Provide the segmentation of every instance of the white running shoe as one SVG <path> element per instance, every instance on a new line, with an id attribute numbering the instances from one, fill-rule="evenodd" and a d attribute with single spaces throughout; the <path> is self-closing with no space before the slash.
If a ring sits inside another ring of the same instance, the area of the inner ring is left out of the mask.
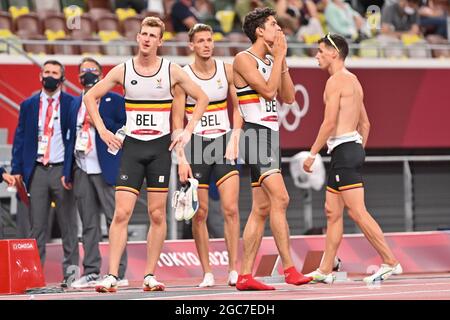
<path id="1" fill-rule="evenodd" d="M 186 202 L 184 214 L 184 220 L 188 220 L 192 219 L 195 214 L 198 210 L 199 206 L 198 195 L 198 180 L 193 178 L 189 178 L 188 180 L 187 187 L 185 190 L 186 199 L 185 202 Z"/>
<path id="2" fill-rule="evenodd" d="M 184 220 L 184 215 L 186 204 L 186 199 L 185 188 L 181 186 L 181 189 L 174 192 L 172 199 L 172 206 L 175 210 L 175 220 L 180 221 Z"/>
<path id="3" fill-rule="evenodd" d="M 227 279 L 227 284 L 230 286 L 236 286 L 237 281 L 238 277 L 238 272 L 235 270 L 233 270 L 229 272 L 228 281 Z"/>
<path id="4" fill-rule="evenodd" d="M 394 268 L 393 272 L 391 273 L 394 275 L 399 275 L 403 273 L 403 271 L 402 267 L 400 263 L 398 263 Z"/>
<path id="5" fill-rule="evenodd" d="M 213 274 L 208 272 L 209 273 L 205 273 L 203 280 L 198 286 L 198 287 L 203 288 L 207 287 L 211 287 L 215 285 L 214 275 Z"/>
<path id="6" fill-rule="evenodd" d="M 308 274 L 305 274 L 305 277 L 311 277 L 314 279 L 309 283 L 320 283 L 331 284 L 335 281 L 335 277 L 332 273 L 326 274 L 322 273 L 319 269 L 316 269 L 316 270 Z"/>
<path id="7" fill-rule="evenodd" d="M 118 278 L 117 285 L 119 287 L 125 287 L 129 286 L 129 282 L 128 279 L 124 278 Z"/>
<path id="8" fill-rule="evenodd" d="M 381 282 L 386 280 L 392 275 L 398 275 L 402 273 L 404 273 L 400 264 L 398 264 L 394 266 L 390 266 L 386 264 L 381 264 L 381 265 L 377 272 L 376 272 L 370 276 L 364 278 L 363 281 L 367 283 L 368 284 L 373 284 Z"/>
<path id="9" fill-rule="evenodd" d="M 95 273 L 91 273 L 83 276 L 77 280 L 72 282 L 71 285 L 72 288 L 76 288 L 78 289 L 85 288 L 94 287 L 96 286 L 99 279 L 100 279 L 100 275 Z"/>
<path id="10" fill-rule="evenodd" d="M 157 281 L 155 277 L 156 276 L 148 275 L 144 277 L 143 290 L 146 291 L 163 291 L 165 290 L 165 286 L 164 284 Z"/>
<path id="11" fill-rule="evenodd" d="M 103 279 L 95 286 L 95 290 L 98 292 L 103 293 L 108 293 L 106 292 L 115 293 L 117 290 L 117 279 L 114 275 L 108 274 L 109 275 L 105 275 Z"/>

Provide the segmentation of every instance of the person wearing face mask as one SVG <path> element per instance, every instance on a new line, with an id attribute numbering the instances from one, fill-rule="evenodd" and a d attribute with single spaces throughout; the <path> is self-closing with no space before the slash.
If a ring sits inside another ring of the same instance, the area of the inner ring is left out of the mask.
<path id="1" fill-rule="evenodd" d="M 381 34 L 387 36 L 399 38 L 404 34 L 411 34 L 418 35 L 420 34 L 419 25 L 419 19 L 418 8 L 421 2 L 420 0 L 400 0 L 391 4 L 387 4 L 382 8 L 381 23 Z"/>
<path id="2" fill-rule="evenodd" d="M 68 138 L 70 131 L 68 120 L 74 97 L 62 91 L 62 85 L 64 81 L 64 68 L 62 64 L 54 59 L 44 62 L 40 75 L 43 90 L 21 103 L 19 119 L 14 138 L 12 153 L 12 168 L 11 173 L 15 178 L 18 185 L 23 181 L 29 194 L 31 229 L 31 238 L 36 238 L 42 266 L 45 262 L 47 233 L 51 231 L 51 226 L 47 226 L 52 201 L 56 204 L 56 215 L 61 232 L 64 253 L 63 266 L 63 275 L 64 279 L 61 285 L 66 287 L 74 267 L 78 265 L 79 255 L 77 233 L 77 222 L 74 197 L 71 184 L 64 180 L 63 164 L 65 155 L 68 149 Z"/>
<path id="3" fill-rule="evenodd" d="M 99 246 L 102 237 L 100 226 L 100 213 L 105 212 L 108 231 L 113 218 L 115 205 L 114 190 L 118 173 L 121 155 L 121 150 L 115 156 L 107 151 L 108 147 L 100 138 L 97 132 L 82 100 L 84 95 L 102 78 L 102 66 L 94 59 L 86 56 L 79 65 L 79 76 L 80 82 L 83 87 L 83 94 L 74 99 L 70 120 L 71 134 L 69 138 L 70 148 L 66 155 L 65 166 L 70 174 L 65 177 L 67 181 L 72 182 L 78 209 L 82 223 L 82 240 L 85 253 L 83 263 L 83 276 L 70 284 L 74 288 L 83 288 L 94 286 L 100 278 L 101 258 Z M 117 132 L 126 122 L 125 102 L 123 97 L 115 93 L 109 92 L 99 101 L 99 112 L 108 129 L 113 132 Z M 127 258 L 125 250 L 120 262 L 118 286 L 124 286 L 128 285 L 125 275 Z"/>

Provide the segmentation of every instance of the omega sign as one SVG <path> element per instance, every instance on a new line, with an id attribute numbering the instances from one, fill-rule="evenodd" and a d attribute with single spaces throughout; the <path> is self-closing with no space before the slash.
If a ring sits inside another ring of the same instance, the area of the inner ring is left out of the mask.
<path id="1" fill-rule="evenodd" d="M 302 118 L 307 114 L 309 107 L 309 96 L 307 91 L 305 87 L 298 83 L 295 87 L 295 91 L 296 97 L 298 92 L 302 93 L 303 99 L 303 105 L 301 109 L 296 99 L 293 104 L 288 104 L 284 103 L 279 107 L 278 112 L 279 122 L 280 126 L 284 127 L 288 131 L 294 131 L 298 129 Z M 294 116 L 294 121 L 289 122 L 287 118 L 290 111 Z"/>
<path id="2" fill-rule="evenodd" d="M 33 250 L 34 248 L 33 243 L 14 243 L 12 247 L 14 251 L 15 250 Z"/>

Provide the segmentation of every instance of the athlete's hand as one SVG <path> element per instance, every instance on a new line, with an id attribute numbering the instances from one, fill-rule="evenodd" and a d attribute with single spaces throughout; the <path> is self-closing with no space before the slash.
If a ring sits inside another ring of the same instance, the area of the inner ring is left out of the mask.
<path id="1" fill-rule="evenodd" d="M 234 164 L 234 159 L 235 161 L 238 157 L 239 149 L 239 135 L 236 135 L 232 134 L 230 139 L 227 145 L 225 156 L 226 159 L 229 160 Z"/>
<path id="2" fill-rule="evenodd" d="M 174 138 L 169 148 L 169 151 L 171 151 L 177 146 L 181 148 L 184 148 L 190 140 L 192 135 L 192 133 L 187 130 L 183 130 L 181 133 Z"/>
<path id="3" fill-rule="evenodd" d="M 182 184 L 186 183 L 189 178 L 193 178 L 192 170 L 190 165 L 186 163 L 184 164 L 180 164 L 178 165 L 178 169 L 179 179 Z"/>
<path id="4" fill-rule="evenodd" d="M 310 173 L 312 173 L 312 166 L 315 160 L 315 158 L 307 157 L 304 162 L 303 164 L 303 168 L 305 172 Z"/>
<path id="5" fill-rule="evenodd" d="M 110 131 L 106 129 L 102 130 L 104 131 L 99 132 L 100 137 L 105 143 L 108 147 L 109 148 L 113 150 L 117 150 L 121 149 L 122 145 L 122 141 L 118 138 Z"/>
<path id="6" fill-rule="evenodd" d="M 9 187 L 11 187 L 15 186 L 16 182 L 16 181 L 15 177 L 5 172 L 5 173 L 2 174 L 2 176 L 3 180 L 7 183 Z"/>
<path id="7" fill-rule="evenodd" d="M 287 42 L 284 34 L 281 30 L 277 30 L 275 36 L 273 45 L 270 51 L 274 58 L 279 57 L 285 57 L 287 54 Z"/>

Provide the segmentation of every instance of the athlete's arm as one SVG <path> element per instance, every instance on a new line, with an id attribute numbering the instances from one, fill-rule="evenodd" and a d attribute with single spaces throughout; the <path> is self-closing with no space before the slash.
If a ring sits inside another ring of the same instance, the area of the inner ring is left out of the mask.
<path id="1" fill-rule="evenodd" d="M 172 124 L 173 132 L 179 132 L 183 129 L 184 125 L 185 109 L 186 96 L 184 91 L 183 90 L 179 85 L 175 85 L 173 90 L 174 94 L 174 98 L 172 104 Z"/>
<path id="2" fill-rule="evenodd" d="M 184 125 L 185 109 L 186 95 L 182 88 L 178 85 L 174 85 L 174 98 L 172 104 L 172 121 L 173 137 L 178 136 L 183 130 Z M 185 183 L 189 177 L 193 177 L 191 168 L 186 158 L 185 153 L 183 148 L 178 144 L 176 148 L 175 147 L 177 158 L 179 179 L 181 183 Z"/>
<path id="3" fill-rule="evenodd" d="M 123 84 L 124 71 L 124 65 L 120 64 L 115 67 L 101 80 L 84 95 L 83 102 L 85 103 L 87 111 L 97 130 L 102 140 L 112 149 L 120 149 L 122 145 L 122 141 L 119 139 L 111 132 L 107 129 L 99 113 L 97 103 L 103 96 L 117 85 Z"/>
<path id="4" fill-rule="evenodd" d="M 277 31 L 274 42 L 273 47 L 269 49 L 274 59 L 274 61 L 271 74 L 267 82 L 264 79 L 260 72 L 255 72 L 257 67 L 253 58 L 244 52 L 237 55 L 234 61 L 233 66 L 234 71 L 242 78 L 243 78 L 248 85 L 256 91 L 264 98 L 267 100 L 274 100 L 281 82 L 281 70 L 283 63 L 283 59 L 285 58 L 287 50 L 287 45 L 285 37 L 281 31 Z"/>
<path id="5" fill-rule="evenodd" d="M 238 155 L 238 150 L 240 134 L 243 124 L 243 119 L 239 111 L 239 105 L 235 85 L 234 87 L 233 72 L 233 68 L 231 64 L 226 63 L 225 67 L 228 83 L 228 91 L 229 99 L 231 100 L 233 109 L 233 124 L 232 133 L 229 141 L 227 147 L 226 151 L 225 158 L 231 160 L 235 160 Z"/>
<path id="6" fill-rule="evenodd" d="M 286 61 L 286 59 L 283 59 L 283 63 L 282 67 L 281 78 L 280 86 L 278 89 L 278 94 L 283 102 L 288 104 L 292 104 L 295 100 L 295 90 L 293 82 L 291 77 L 289 71 Z"/>
<path id="7" fill-rule="evenodd" d="M 361 108 L 359 120 L 357 130 L 360 134 L 362 136 L 363 142 L 363 147 L 365 147 L 367 143 L 368 138 L 370 129 L 370 124 L 367 113 L 363 102 L 362 104 L 362 108 Z"/>
<path id="8" fill-rule="evenodd" d="M 195 127 L 200 120 L 208 105 L 209 101 L 208 97 L 202 90 L 181 68 L 181 67 L 175 64 L 171 64 L 171 77 L 173 80 L 174 85 L 179 85 L 183 89 L 186 94 L 192 97 L 196 101 L 196 105 L 191 119 L 186 126 L 182 134 L 175 138 L 170 146 L 169 150 L 172 150 L 176 144 L 180 143 L 182 148 L 188 143 L 195 128 Z"/>
<path id="9" fill-rule="evenodd" d="M 315 155 L 319 152 L 330 136 L 334 131 L 336 127 L 339 110 L 339 106 L 341 93 L 341 85 L 338 78 L 330 78 L 327 82 L 325 90 L 325 105 L 324 118 L 315 141 L 310 150 L 310 156 L 304 162 L 303 168 L 307 172 L 312 172 L 311 167 L 315 159 Z"/>

